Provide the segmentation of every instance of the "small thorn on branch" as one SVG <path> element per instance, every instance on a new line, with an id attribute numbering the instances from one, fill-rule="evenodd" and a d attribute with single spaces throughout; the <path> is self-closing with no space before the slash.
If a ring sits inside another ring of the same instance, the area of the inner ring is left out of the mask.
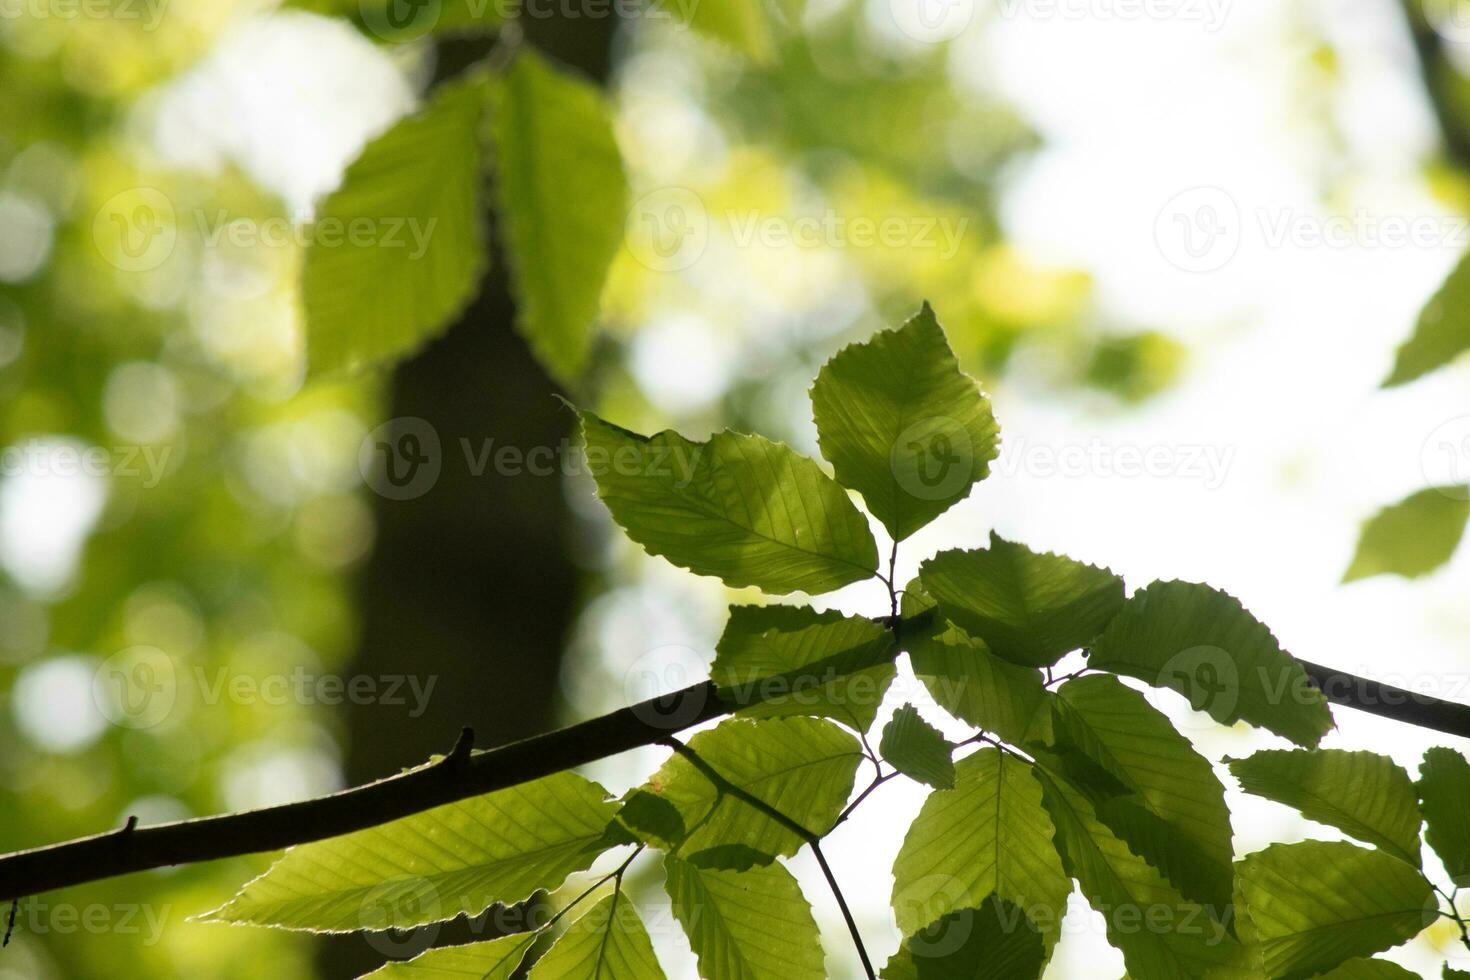
<path id="1" fill-rule="evenodd" d="M 473 729 L 468 726 L 463 727 L 455 744 L 448 755 L 443 760 L 444 764 L 456 769 L 460 768 L 470 759 L 475 739 Z"/>

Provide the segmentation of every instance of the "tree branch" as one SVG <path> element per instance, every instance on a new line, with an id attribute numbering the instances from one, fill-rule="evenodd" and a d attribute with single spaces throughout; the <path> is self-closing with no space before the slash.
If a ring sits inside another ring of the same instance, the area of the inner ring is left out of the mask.
<path id="1" fill-rule="evenodd" d="M 128 827 L 85 838 L 0 856 L 0 902 L 138 871 L 275 850 L 358 831 L 467 798 L 511 787 L 630 750 L 663 742 L 673 733 L 723 716 L 743 706 L 798 690 L 822 675 L 827 660 L 741 688 L 721 690 L 708 681 L 573 726 L 482 752 L 450 754 L 445 759 L 372 783 L 319 798 L 268 808 L 143 827 L 130 820 Z M 1448 734 L 1470 738 L 1470 708 L 1303 661 L 1307 674 L 1331 702 Z M 850 653 L 845 650 L 828 659 L 837 664 Z"/>

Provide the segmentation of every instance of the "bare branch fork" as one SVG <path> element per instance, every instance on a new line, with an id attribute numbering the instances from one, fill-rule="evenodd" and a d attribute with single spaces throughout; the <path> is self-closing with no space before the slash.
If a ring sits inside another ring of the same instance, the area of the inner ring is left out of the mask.
<path id="1" fill-rule="evenodd" d="M 123 829 L 0 856 L 0 902 L 139 871 L 276 850 L 358 831 L 464 799 L 514 786 L 637 748 L 663 743 L 674 733 L 807 684 L 822 663 L 760 682 L 761 689 L 719 688 L 707 681 L 562 729 L 482 752 L 471 751 L 472 738 L 466 730 L 445 758 L 398 775 L 322 797 L 274 807 L 142 827 L 132 817 Z M 1304 661 L 1308 676 L 1331 702 L 1455 736 L 1470 738 L 1470 708 Z M 861 668 L 848 661 L 845 670 Z M 835 665 L 846 653 L 830 658 Z"/>

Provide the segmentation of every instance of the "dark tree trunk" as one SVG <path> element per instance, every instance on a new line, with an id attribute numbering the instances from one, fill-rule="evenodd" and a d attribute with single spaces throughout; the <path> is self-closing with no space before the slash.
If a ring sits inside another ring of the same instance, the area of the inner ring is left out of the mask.
<path id="1" fill-rule="evenodd" d="M 448 751 L 463 726 L 471 726 L 482 749 L 553 728 L 563 641 L 576 610 L 580 576 L 566 548 L 569 518 L 558 476 L 497 476 L 493 464 L 476 477 L 461 442 L 478 462 L 489 437 L 496 446 L 557 447 L 571 435 L 572 415 L 552 396 L 558 389 L 534 360 L 513 326 L 515 309 L 498 246 L 479 296 L 446 334 L 395 370 L 389 417 L 422 417 L 437 430 L 442 454 L 441 474 L 432 490 L 413 500 L 374 499 L 378 535 L 374 552 L 360 579 L 362 636 L 348 675 L 410 675 L 435 684 L 425 713 L 411 720 L 407 707 L 360 705 L 347 709 L 346 782 L 359 784 Z M 574 20 L 526 18 L 527 42 L 600 81 L 607 76 L 613 20 L 583 17 Z M 320 960 L 323 977 L 353 978 L 382 964 L 389 950 L 408 953 L 422 948 L 425 940 L 354 935 L 324 940 Z M 494 937 L 494 923 L 465 924 L 462 920 L 435 931 L 434 945 Z M 448 42 L 440 47 L 440 78 L 456 74 L 485 47 Z"/>

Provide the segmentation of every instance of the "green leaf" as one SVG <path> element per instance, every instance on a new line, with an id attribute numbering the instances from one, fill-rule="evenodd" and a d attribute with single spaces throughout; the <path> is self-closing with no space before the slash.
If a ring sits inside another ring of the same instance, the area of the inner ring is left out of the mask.
<path id="1" fill-rule="evenodd" d="M 1426 751 L 1417 786 L 1420 808 L 1426 823 L 1425 839 L 1439 857 L 1452 881 L 1463 887 L 1470 887 L 1470 812 L 1470 765 L 1462 754 L 1451 749 L 1436 746 Z"/>
<path id="2" fill-rule="evenodd" d="M 856 770 L 864 757 L 857 740 L 830 721 L 795 717 L 757 721 L 731 719 L 690 739 L 688 747 L 725 780 L 756 797 L 816 835 L 825 833 L 834 823 L 851 793 Z M 758 808 L 723 791 L 684 756 L 675 754 L 653 775 L 645 789 L 672 803 L 680 812 L 688 832 L 679 853 L 684 858 L 723 845 L 742 845 L 769 857 L 793 854 L 806 842 L 800 835 Z"/>
<path id="3" fill-rule="evenodd" d="M 461 913 L 475 916 L 494 903 L 513 904 L 541 889 L 558 888 L 569 874 L 586 869 L 608 845 L 607 830 L 618 809 L 602 787 L 571 772 L 562 772 L 540 780 L 441 807 L 352 834 L 292 848 L 263 875 L 248 883 L 228 904 L 202 917 L 206 920 L 325 932 L 398 929 L 449 919 Z"/>
<path id="4" fill-rule="evenodd" d="M 1311 683 L 1300 663 L 1283 651 L 1274 636 L 1234 598 L 1209 586 L 1177 581 L 1155 582 L 1135 594 L 1092 647 L 1089 666 L 1131 676 L 1157 686 L 1172 689 L 1189 699 L 1192 707 L 1227 725 L 1243 720 L 1311 748 L 1333 725 L 1325 698 Z"/>
<path id="5" fill-rule="evenodd" d="M 805 715 L 832 718 L 862 733 L 871 727 L 885 694 L 896 673 L 892 633 L 872 620 L 792 606 L 734 606 L 717 647 L 710 677 L 722 690 L 732 692 L 744 717 L 770 717 Z M 773 678 L 779 678 L 780 690 L 790 694 L 777 694 Z"/>
<path id="6" fill-rule="evenodd" d="M 883 523 L 895 541 L 903 540 L 967 496 L 974 484 L 988 476 L 990 462 L 998 455 L 999 430 L 986 397 L 972 379 L 963 374 L 928 303 L 900 330 L 880 332 L 866 342 L 846 347 L 825 364 L 810 392 L 822 454 L 832 463 L 838 482 L 861 493 L 869 511 Z"/>
<path id="7" fill-rule="evenodd" d="M 1227 761 L 1244 791 L 1291 806 L 1308 818 L 1335 827 L 1364 842 L 1375 844 L 1417 867 L 1421 865 L 1420 818 L 1414 786 L 1407 772 L 1387 757 L 1368 751 L 1318 750 L 1274 750 L 1258 752 L 1247 758 Z"/>
<path id="8" fill-rule="evenodd" d="M 896 711 L 882 733 L 879 750 L 882 757 L 896 769 L 909 777 L 938 789 L 952 789 L 955 783 L 955 769 L 952 759 L 952 747 L 939 731 L 924 721 L 912 704 L 905 704 Z"/>
<path id="9" fill-rule="evenodd" d="M 775 58 L 776 40 L 770 16 L 762 0 L 726 0 L 720 3 L 704 3 L 697 0 L 658 0 L 658 4 L 679 22 L 714 40 L 730 47 L 758 64 L 768 64 Z"/>
<path id="10" fill-rule="evenodd" d="M 369 144 L 347 170 L 340 187 L 321 203 L 305 253 L 301 285 L 310 371 L 315 375 L 354 370 L 403 357 L 438 332 L 473 298 L 486 265 L 480 194 L 482 175 L 481 133 L 487 100 L 485 82 L 476 78 L 441 86 L 426 109 L 404 119 Z"/>
<path id="11" fill-rule="evenodd" d="M 1462 486 L 1423 489 L 1398 503 L 1382 509 L 1363 525 L 1356 553 L 1342 581 L 1347 582 L 1388 573 L 1412 579 L 1431 573 L 1450 560 L 1461 540 L 1470 514 L 1470 491 Z"/>
<path id="12" fill-rule="evenodd" d="M 634 789 L 627 794 L 622 808 L 618 813 L 618 821 L 639 840 L 665 850 L 672 850 L 682 843 L 687 833 L 682 814 L 677 807 L 662 797 L 643 789 Z"/>
<path id="13" fill-rule="evenodd" d="M 919 980 L 918 969 L 912 955 L 906 946 L 900 946 L 880 971 L 880 977 L 884 980 Z"/>
<path id="14" fill-rule="evenodd" d="M 1040 929 L 1026 917 L 1022 908 L 991 895 L 980 907 L 953 911 L 910 938 L 904 944 L 914 966 L 916 980 L 1036 980 L 1048 956 Z"/>
<path id="15" fill-rule="evenodd" d="M 700 976 L 710 980 L 823 980 L 825 973 L 820 936 L 809 905 L 791 873 L 778 863 L 739 872 L 700 869 L 671 855 L 666 860 L 666 886 L 676 918 L 680 921 L 698 960 Z"/>
<path id="16" fill-rule="evenodd" d="M 611 425 L 589 412 L 581 412 L 587 459 L 601 498 L 628 536 L 648 550 L 696 573 L 716 576 L 732 587 L 754 585 L 769 593 L 824 592 L 874 576 L 878 566 L 877 546 L 866 520 L 843 490 L 806 457 L 761 437 L 723 431 L 704 443 L 695 443 L 669 430 L 648 438 Z"/>
<path id="17" fill-rule="evenodd" d="M 1453 969 L 1446 963 L 1442 969 L 1442 980 L 1470 980 L 1470 972 Z"/>
<path id="18" fill-rule="evenodd" d="M 528 932 L 508 936 L 485 942 L 432 949 L 408 961 L 388 964 L 366 975 L 379 980 L 463 980 L 468 977 L 477 980 L 510 980 L 538 938 L 538 933 Z"/>
<path id="19" fill-rule="evenodd" d="M 1440 288 L 1423 308 L 1411 336 L 1398 350 L 1394 367 L 1383 387 L 1390 387 L 1405 384 L 1448 364 L 1470 348 L 1470 256 L 1461 259 Z"/>
<path id="20" fill-rule="evenodd" d="M 597 86 L 552 65 L 524 47 L 506 77 L 496 119 L 498 212 L 504 224 L 506 250 L 519 307 L 517 323 L 542 364 L 563 382 L 574 382 L 587 363 L 608 270 L 622 240 L 627 207 L 627 184 L 611 121 L 611 112 Z"/>
<path id="21" fill-rule="evenodd" d="M 894 879 L 893 905 L 900 930 L 908 936 L 956 910 L 979 907 L 992 893 L 1031 912 L 1045 912 L 1050 921 L 1040 922 L 1048 951 L 1057 940 L 1071 886 L 1054 850 L 1052 821 L 1042 807 L 1040 788 L 1032 777 L 1030 764 L 987 747 L 956 763 L 956 788 L 932 792 L 907 833 L 893 868 Z"/>
<path id="22" fill-rule="evenodd" d="M 1267 975 L 1284 980 L 1308 977 L 1333 968 L 1347 960 L 1379 952 L 1411 939 L 1433 920 L 1438 911 L 1431 885 L 1416 869 L 1393 856 L 1345 842 L 1312 841 L 1294 844 L 1276 844 L 1248 856 L 1237 865 L 1240 889 Z"/>
<path id="23" fill-rule="evenodd" d="M 1138 854 L 1157 867 L 1182 895 L 1222 914 L 1231 902 L 1233 849 L 1230 817 L 1222 785 L 1211 766 L 1174 727 L 1167 717 L 1147 703 L 1143 696 L 1112 677 L 1096 675 L 1073 679 L 1059 688 L 1058 724 L 1070 741 L 1133 794 L 1094 804 L 1099 817 Z"/>
<path id="24" fill-rule="evenodd" d="M 1108 624 L 1124 603 L 1123 581 L 1109 571 L 1049 553 L 1038 553 L 1004 540 L 992 532 L 989 550 L 944 551 L 922 564 L 919 575 L 926 592 L 936 600 L 943 616 L 968 633 L 983 640 L 996 656 L 1024 666 L 1040 667 L 1055 663 L 1061 656 L 1088 643 Z"/>
<path id="25" fill-rule="evenodd" d="M 902 643 L 909 654 L 912 669 L 937 703 L 953 716 L 1013 744 L 1022 745 L 1034 739 L 1045 741 L 1049 736 L 1051 716 L 1050 697 L 1039 669 L 1018 666 L 993 655 L 984 643 L 939 617 L 923 626 L 909 624 L 909 620 L 935 605 L 916 581 L 909 584 L 904 597 L 904 623 L 900 626 Z"/>
<path id="26" fill-rule="evenodd" d="M 1172 980 L 1176 978 L 1204 978 L 1208 980 L 1254 980 L 1260 973 L 1252 967 L 1250 953 L 1227 933 L 1222 917 L 1183 897 L 1146 861 L 1138 856 L 1100 821 L 1090 802 L 1066 781 L 1038 770 L 1045 806 L 1054 821 L 1066 871 L 1076 877 L 1091 906 L 1104 916 L 1109 942 L 1122 951 L 1129 975 L 1137 980 Z"/>
<path id="27" fill-rule="evenodd" d="M 529 980 L 648 980 L 663 980 L 665 975 L 657 960 L 650 940 L 633 902 L 628 897 L 616 892 L 602 900 L 570 926 L 529 973 Z"/>
<path id="28" fill-rule="evenodd" d="M 1319 975 L 1317 980 L 1420 980 L 1415 974 L 1403 967 L 1389 961 L 1373 958 L 1360 958 L 1347 961 L 1329 972 Z"/>

